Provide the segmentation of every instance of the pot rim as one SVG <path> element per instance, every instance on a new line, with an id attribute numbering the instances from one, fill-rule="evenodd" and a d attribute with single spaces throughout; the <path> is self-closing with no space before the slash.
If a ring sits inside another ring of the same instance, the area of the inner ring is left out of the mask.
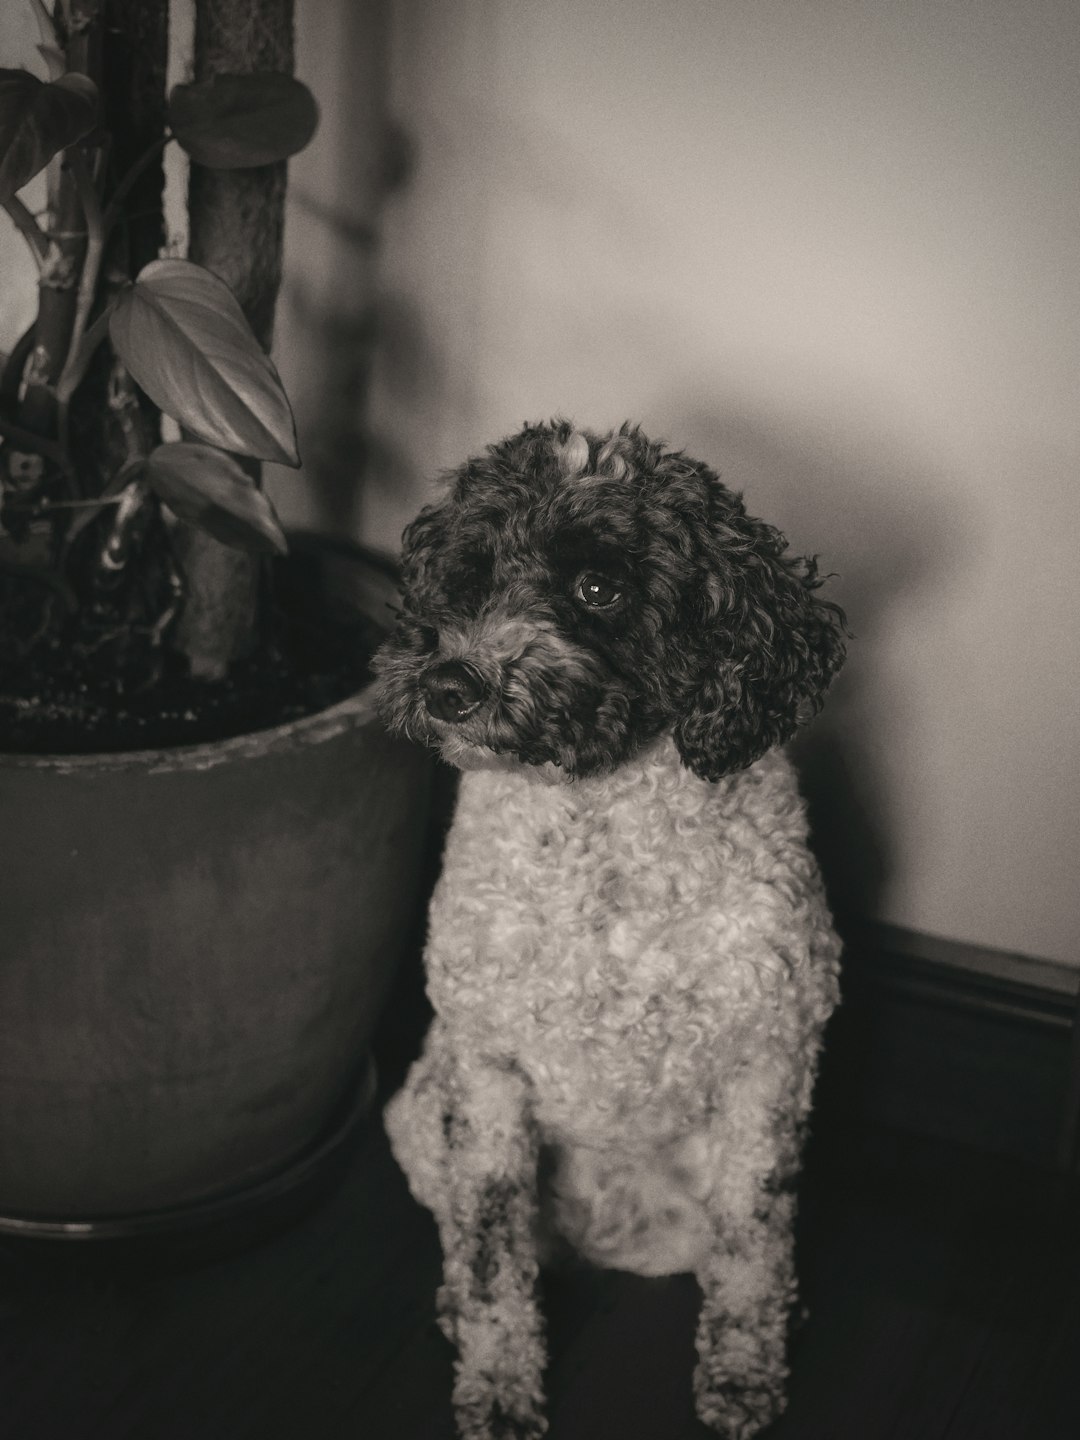
<path id="1" fill-rule="evenodd" d="M 139 750 L 72 754 L 0 753 L 0 769 L 41 770 L 57 773 L 140 771 L 150 774 L 205 771 L 230 761 L 255 759 L 297 747 L 322 743 L 348 730 L 360 728 L 382 728 L 373 703 L 373 681 L 358 691 L 326 708 L 265 729 L 249 731 L 233 737 L 187 745 L 168 746 Z"/>

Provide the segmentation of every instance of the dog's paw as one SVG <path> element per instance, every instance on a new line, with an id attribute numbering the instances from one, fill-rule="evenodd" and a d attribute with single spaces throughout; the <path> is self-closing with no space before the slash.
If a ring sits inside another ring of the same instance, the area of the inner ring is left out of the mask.
<path id="1" fill-rule="evenodd" d="M 457 1429 L 462 1440 L 540 1440 L 547 1430 L 547 1424 L 543 1415 L 527 1397 L 516 1397 L 510 1401 L 495 1399 L 488 1402 L 456 1406 Z"/>
<path id="2" fill-rule="evenodd" d="M 461 1440 L 537 1440 L 548 1430 L 543 1411 L 542 1368 L 541 1357 L 528 1355 L 520 1347 L 516 1350 L 504 1339 L 507 1349 L 503 1358 L 509 1363 L 480 1370 L 459 1366 L 454 1395 L 454 1411 Z"/>
<path id="3" fill-rule="evenodd" d="M 772 1386 L 745 1384 L 729 1381 L 721 1385 L 700 1390 L 696 1397 L 696 1407 L 699 1418 L 725 1440 L 750 1440 L 778 1418 L 785 1405 L 785 1397 L 782 1390 Z"/>

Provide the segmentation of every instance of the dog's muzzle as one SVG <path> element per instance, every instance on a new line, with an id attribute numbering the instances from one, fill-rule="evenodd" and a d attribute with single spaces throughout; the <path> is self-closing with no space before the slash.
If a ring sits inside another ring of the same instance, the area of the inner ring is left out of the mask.
<path id="1" fill-rule="evenodd" d="M 486 697 L 487 686 L 482 676 L 469 665 L 458 661 L 447 661 L 437 665 L 424 676 L 421 685 L 425 707 L 434 718 L 451 723 L 459 723 L 475 712 Z"/>

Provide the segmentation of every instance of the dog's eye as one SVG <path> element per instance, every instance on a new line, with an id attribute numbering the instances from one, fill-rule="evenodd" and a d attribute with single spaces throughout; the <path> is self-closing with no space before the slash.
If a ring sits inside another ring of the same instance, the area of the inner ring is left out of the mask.
<path id="1" fill-rule="evenodd" d="M 598 574 L 588 573 L 582 577 L 578 583 L 576 594 L 590 609 L 606 609 L 616 604 L 621 597 L 622 592 L 607 578 Z"/>

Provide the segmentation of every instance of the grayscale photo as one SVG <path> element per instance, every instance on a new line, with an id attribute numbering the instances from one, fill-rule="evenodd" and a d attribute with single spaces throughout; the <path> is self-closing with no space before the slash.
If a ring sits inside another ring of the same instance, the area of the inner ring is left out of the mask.
<path id="1" fill-rule="evenodd" d="M 36 1440 L 1077 1440 L 1080 1414 L 1080 6 L 1062 0 L 6 0 L 0 14 L 0 1435 Z"/>

